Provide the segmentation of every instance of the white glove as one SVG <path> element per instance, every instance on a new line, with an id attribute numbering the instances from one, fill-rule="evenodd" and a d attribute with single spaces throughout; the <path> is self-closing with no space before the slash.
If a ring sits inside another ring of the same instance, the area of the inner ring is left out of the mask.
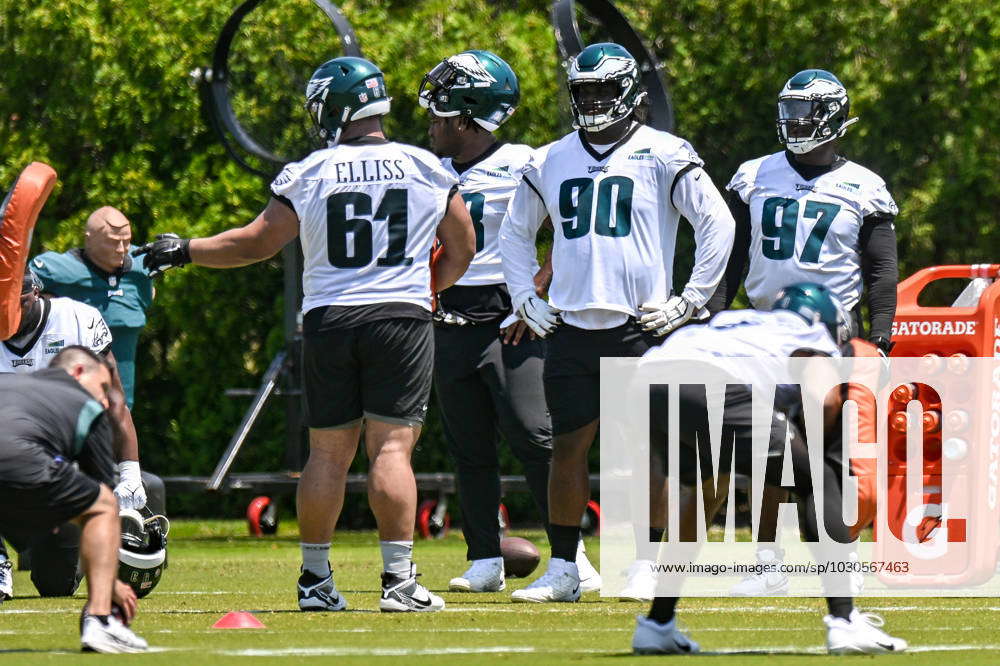
<path id="1" fill-rule="evenodd" d="M 114 493 L 121 509 L 139 509 L 145 506 L 147 501 L 146 492 L 142 483 L 140 466 L 138 461 L 123 461 L 118 464 L 119 482 L 114 489 Z"/>
<path id="2" fill-rule="evenodd" d="M 662 337 L 684 324 L 695 315 L 696 307 L 681 296 L 674 296 L 663 302 L 658 303 L 648 302 L 641 305 L 640 310 L 647 313 L 638 320 L 644 331 L 651 332 L 657 337 Z"/>
<path id="3" fill-rule="evenodd" d="M 518 309 L 518 315 L 538 337 L 544 338 L 555 329 L 558 325 L 562 324 L 561 311 L 551 306 L 544 300 L 536 296 L 529 296 Z"/>

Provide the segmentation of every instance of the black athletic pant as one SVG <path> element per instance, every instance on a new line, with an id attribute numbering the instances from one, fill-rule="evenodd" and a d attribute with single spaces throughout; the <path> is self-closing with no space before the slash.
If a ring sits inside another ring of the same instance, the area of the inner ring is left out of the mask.
<path id="1" fill-rule="evenodd" d="M 800 418 L 801 402 L 794 398 L 789 401 L 787 411 L 775 412 L 772 426 L 769 459 L 784 451 L 786 430 L 795 486 L 791 491 L 798 497 L 804 539 L 809 542 L 817 541 L 819 535 L 807 444 Z M 695 457 L 701 456 L 703 474 L 710 463 L 705 448 L 697 448 L 696 441 L 709 442 L 706 392 L 701 386 L 683 388 L 679 395 L 679 436 L 681 448 L 679 475 L 682 483 L 696 483 Z M 749 386 L 730 385 L 726 392 L 722 433 L 722 442 L 735 438 L 733 456 L 737 473 L 748 474 L 751 463 L 751 399 Z M 829 519 L 841 514 L 842 493 L 841 480 L 842 451 L 827 449 L 836 439 L 827 437 L 824 441 L 823 474 L 825 528 L 829 536 L 842 544 L 850 541 L 850 531 L 839 521 Z M 660 386 L 651 390 L 651 454 L 658 448 L 665 451 L 668 434 L 666 386 Z M 656 597 L 648 617 L 662 623 L 671 620 L 678 597 Z M 830 614 L 845 618 L 852 607 L 850 597 L 827 597 Z M 768 464 L 765 484 L 774 487 L 781 486 L 781 465 Z M 663 464 L 662 459 L 654 458 L 650 464 Z M 728 461 L 722 460 L 719 466 L 728 469 Z"/>
<path id="2" fill-rule="evenodd" d="M 501 495 L 498 449 L 501 432 L 514 454 L 523 465 L 526 479 L 543 521 L 547 527 L 547 490 L 551 451 L 551 427 L 544 397 L 542 378 L 544 348 L 541 340 L 530 340 L 526 333 L 518 345 L 502 344 L 497 323 L 472 324 L 457 326 L 437 323 L 435 327 L 435 358 L 434 387 L 442 414 L 446 438 L 457 469 L 458 491 L 469 560 L 500 557 L 500 530 L 498 512 Z"/>
<path id="3" fill-rule="evenodd" d="M 82 573 L 79 569 L 79 548 L 80 528 L 73 523 L 67 522 L 33 539 L 28 549 L 19 553 L 19 565 L 23 568 L 31 568 L 31 579 L 41 597 L 60 597 L 73 595 L 82 577 Z M 143 471 L 142 480 L 147 493 L 147 506 L 155 514 L 165 514 L 165 487 L 162 480 L 156 475 Z M 7 554 L 0 538 L 0 554 Z"/>

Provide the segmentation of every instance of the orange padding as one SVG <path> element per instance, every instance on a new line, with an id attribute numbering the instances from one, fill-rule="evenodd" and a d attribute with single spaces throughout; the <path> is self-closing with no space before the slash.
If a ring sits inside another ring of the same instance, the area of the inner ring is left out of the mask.
<path id="1" fill-rule="evenodd" d="M 23 275 L 29 252 L 32 231 L 42 208 L 56 183 L 57 175 L 53 168 L 44 163 L 33 162 L 23 170 L 11 188 L 0 210 L 0 309 L 0 340 L 6 340 L 16 332 L 20 323 L 20 295 Z"/>

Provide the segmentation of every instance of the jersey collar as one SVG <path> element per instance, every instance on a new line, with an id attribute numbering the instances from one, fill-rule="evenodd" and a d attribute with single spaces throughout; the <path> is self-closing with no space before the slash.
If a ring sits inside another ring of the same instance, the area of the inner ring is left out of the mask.
<path id="1" fill-rule="evenodd" d="M 814 180 L 820 176 L 833 171 L 843 166 L 847 163 L 847 159 L 837 154 L 830 165 L 809 165 L 800 163 L 796 160 L 791 152 L 786 150 L 784 154 L 789 166 L 805 180 Z"/>
<path id="2" fill-rule="evenodd" d="M 35 345 L 38 341 L 46 327 L 51 307 L 49 298 L 41 298 L 42 312 L 39 322 L 36 328 L 32 333 L 25 341 L 23 345 L 16 345 L 13 340 L 6 340 L 3 344 L 13 353 L 19 357 L 24 357 Z"/>
<path id="3" fill-rule="evenodd" d="M 340 141 L 338 145 L 381 145 L 389 143 L 388 139 L 380 137 L 366 135 L 355 138 Z"/>
<path id="4" fill-rule="evenodd" d="M 456 162 L 453 158 L 451 165 L 457 174 L 461 174 L 493 155 L 498 149 L 504 145 L 504 142 L 499 141 L 495 141 L 491 146 L 478 156 L 468 162 L 462 163 Z"/>
<path id="5" fill-rule="evenodd" d="M 130 252 L 127 252 L 124 258 L 122 266 L 110 273 L 106 271 L 91 260 L 86 254 L 84 248 L 74 248 L 69 251 L 70 254 L 83 263 L 93 272 L 109 283 L 111 282 L 110 278 L 114 277 L 120 280 L 122 276 L 132 268 L 133 259 Z"/>
<path id="6" fill-rule="evenodd" d="M 580 141 L 583 147 L 596 161 L 601 162 L 608 158 L 617 149 L 629 141 L 642 124 L 634 121 L 631 127 L 624 136 L 611 146 L 603 153 L 598 152 L 589 142 L 586 137 L 586 133 L 581 128 L 577 133 Z"/>

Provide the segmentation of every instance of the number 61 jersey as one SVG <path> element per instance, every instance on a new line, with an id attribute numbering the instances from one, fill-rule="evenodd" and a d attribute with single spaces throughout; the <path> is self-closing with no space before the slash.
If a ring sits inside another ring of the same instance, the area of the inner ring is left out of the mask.
<path id="1" fill-rule="evenodd" d="M 788 284 L 805 281 L 818 283 L 830 288 L 847 310 L 854 310 L 861 296 L 862 282 L 859 234 L 864 218 L 872 216 L 895 217 L 898 210 L 882 179 L 870 170 L 853 162 L 841 159 L 828 172 L 808 180 L 792 166 L 786 153 L 780 152 L 743 163 L 726 188 L 735 192 L 750 209 L 749 271 L 745 283 L 747 294 L 754 308 L 766 310 L 770 308 L 778 291 Z"/>
<path id="2" fill-rule="evenodd" d="M 441 166 L 439 159 L 429 152 L 410 145 L 367 137 L 312 153 L 300 162 L 288 164 L 271 184 L 272 195 L 294 208 L 299 220 L 304 259 L 302 312 L 326 305 L 353 306 L 393 302 L 411 303 L 430 310 L 430 253 L 438 225 L 446 212 L 449 195 L 459 182 Z"/>

